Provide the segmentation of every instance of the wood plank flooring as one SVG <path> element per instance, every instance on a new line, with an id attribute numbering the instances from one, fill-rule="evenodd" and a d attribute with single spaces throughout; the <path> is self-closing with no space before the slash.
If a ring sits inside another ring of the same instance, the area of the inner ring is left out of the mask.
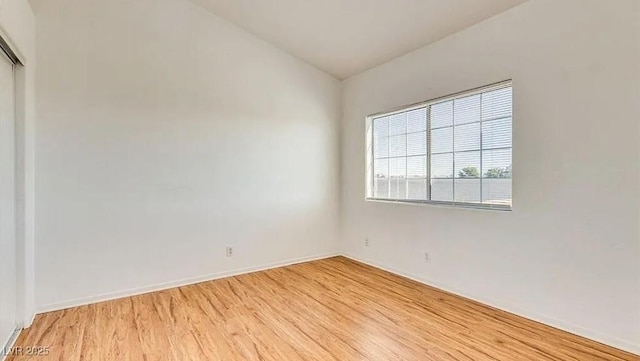
<path id="1" fill-rule="evenodd" d="M 38 315 L 32 327 L 21 334 L 16 345 L 25 353 L 33 346 L 47 347 L 41 356 L 9 356 L 10 361 L 29 360 L 133 360 L 161 361 L 166 360 L 323 360 L 574 360 L 640 360 L 640 357 L 483 305 L 341 257 L 326 259 L 127 298 Z"/>

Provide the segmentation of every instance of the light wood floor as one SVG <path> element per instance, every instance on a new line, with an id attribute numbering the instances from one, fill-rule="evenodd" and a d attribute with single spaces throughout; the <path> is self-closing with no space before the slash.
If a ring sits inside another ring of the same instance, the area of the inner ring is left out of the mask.
<path id="1" fill-rule="evenodd" d="M 21 334 L 17 342 L 17 347 L 48 346 L 48 355 L 30 359 L 72 361 L 77 360 L 146 360 L 151 361 L 174 360 L 386 360 L 640 360 L 639 357 L 464 299 L 341 257 L 328 259 L 234 277 L 133 297 L 39 315 L 31 328 Z M 25 356 L 8 358 L 13 361 L 29 359 Z"/>

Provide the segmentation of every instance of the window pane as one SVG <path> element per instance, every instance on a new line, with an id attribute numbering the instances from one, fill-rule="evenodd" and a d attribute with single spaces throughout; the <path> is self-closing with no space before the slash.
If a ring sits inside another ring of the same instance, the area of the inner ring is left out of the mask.
<path id="1" fill-rule="evenodd" d="M 483 170 L 482 174 L 484 178 L 512 178 L 512 173 L 511 169 L 512 160 L 511 149 L 502 149 L 498 150 L 484 150 L 482 156 L 482 166 Z"/>
<path id="2" fill-rule="evenodd" d="M 393 158 L 389 159 L 390 188 L 390 192 L 389 197 L 393 199 L 406 199 L 406 157 L 402 157 L 400 158 Z"/>
<path id="3" fill-rule="evenodd" d="M 389 115 L 389 135 L 393 135 L 406 134 L 407 130 L 406 124 L 406 113 L 398 113 L 400 114 Z"/>
<path id="4" fill-rule="evenodd" d="M 426 131 L 426 107 L 407 112 L 407 132 L 411 133 L 415 132 Z"/>
<path id="5" fill-rule="evenodd" d="M 390 190 L 390 197 L 394 199 L 407 199 L 407 179 L 403 178 L 398 178 L 400 179 L 392 180 Z"/>
<path id="6" fill-rule="evenodd" d="M 389 159 L 389 174 L 390 178 L 406 178 L 406 167 L 407 157 L 401 157 L 399 158 L 393 158 Z"/>
<path id="7" fill-rule="evenodd" d="M 374 181 L 374 198 L 388 198 L 389 194 L 389 179 L 387 178 L 376 178 Z"/>
<path id="8" fill-rule="evenodd" d="M 447 126 L 451 126 L 453 123 L 453 101 L 448 101 L 440 103 L 434 104 L 430 106 L 430 113 L 431 128 L 435 128 Z"/>
<path id="9" fill-rule="evenodd" d="M 481 203 L 480 184 L 480 179 L 461 179 L 459 178 L 455 180 L 454 188 L 455 186 L 455 202 L 477 203 Z"/>
<path id="10" fill-rule="evenodd" d="M 374 178 L 374 198 L 388 198 L 389 175 L 388 164 L 388 159 L 380 159 L 378 160 L 374 160 L 374 168 L 373 172 Z"/>
<path id="11" fill-rule="evenodd" d="M 408 198 L 416 200 L 427 200 L 427 183 L 426 179 L 408 179 Z"/>
<path id="12" fill-rule="evenodd" d="M 482 203 L 492 204 L 496 204 L 511 205 L 512 199 L 512 180 L 505 178 L 494 178 L 490 179 L 484 178 L 482 181 Z"/>
<path id="13" fill-rule="evenodd" d="M 480 186 L 480 151 L 476 152 L 455 153 L 455 174 L 456 178 L 454 184 L 454 200 L 457 202 L 468 202 L 473 203 L 481 201 Z"/>
<path id="14" fill-rule="evenodd" d="M 381 117 L 383 118 L 378 118 L 373 120 L 374 124 L 373 126 L 374 132 L 374 137 L 384 137 L 388 135 L 388 117 Z"/>
<path id="15" fill-rule="evenodd" d="M 432 153 L 436 153 L 453 152 L 453 127 L 448 127 L 446 128 L 434 129 L 431 133 L 431 149 Z"/>
<path id="16" fill-rule="evenodd" d="M 511 205 L 512 193 L 512 149 L 483 150 L 482 156 L 483 166 L 482 177 L 482 203 L 493 204 Z M 489 124 L 491 136 L 486 137 L 490 140 L 490 146 L 511 146 L 511 118 L 488 122 L 483 124 L 483 138 L 484 136 L 484 124 Z"/>
<path id="17" fill-rule="evenodd" d="M 421 132 L 417 133 L 412 133 L 407 135 L 407 156 L 416 155 L 422 155 L 426 154 L 427 145 L 426 136 L 426 132 Z"/>
<path id="18" fill-rule="evenodd" d="M 389 138 L 387 137 L 374 138 L 374 158 L 379 158 L 388 157 L 389 151 Z"/>
<path id="19" fill-rule="evenodd" d="M 431 160 L 431 178 L 453 178 L 453 153 L 447 153 L 443 154 L 432 155 Z"/>
<path id="20" fill-rule="evenodd" d="M 395 136 L 389 137 L 389 156 L 391 157 L 406 156 L 406 135 Z"/>
<path id="21" fill-rule="evenodd" d="M 511 147 L 512 143 L 512 118 L 506 118 L 492 121 L 483 122 L 482 127 L 482 149 L 504 147 Z"/>
<path id="22" fill-rule="evenodd" d="M 407 178 L 426 178 L 427 174 L 427 163 L 426 156 L 416 156 L 412 157 L 407 157 Z"/>
<path id="23" fill-rule="evenodd" d="M 480 153 L 479 151 L 473 152 L 455 153 L 455 178 L 464 178 L 468 179 L 475 178 L 480 178 Z"/>
<path id="24" fill-rule="evenodd" d="M 454 136 L 454 148 L 456 152 L 462 151 L 475 150 L 480 150 L 480 123 L 473 123 L 455 127 Z"/>
<path id="25" fill-rule="evenodd" d="M 482 94 L 482 120 L 493 119 L 500 117 L 511 117 L 512 111 L 512 88 L 508 87 L 488 92 Z"/>
<path id="26" fill-rule="evenodd" d="M 481 114 L 480 113 L 480 102 L 481 98 L 480 94 L 471 96 L 457 99 L 455 99 L 454 104 L 454 124 L 462 124 L 472 122 L 479 122 Z"/>
<path id="27" fill-rule="evenodd" d="M 453 201 L 453 179 L 431 179 L 431 200 L 436 201 Z"/>

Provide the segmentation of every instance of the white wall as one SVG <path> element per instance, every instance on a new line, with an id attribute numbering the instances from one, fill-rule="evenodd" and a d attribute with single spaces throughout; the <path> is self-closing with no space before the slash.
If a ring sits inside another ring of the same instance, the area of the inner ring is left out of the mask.
<path id="1" fill-rule="evenodd" d="M 27 0 L 0 0 L 0 35 L 8 42 L 12 49 L 19 57 L 22 65 L 15 67 L 14 74 L 16 82 L 15 97 L 16 95 L 15 128 L 16 183 L 16 230 L 17 262 L 18 308 L 19 326 L 26 326 L 30 325 L 35 314 L 34 285 L 34 223 L 35 219 L 34 186 L 35 83 L 36 57 L 35 45 L 35 26 L 33 14 Z"/>
<path id="2" fill-rule="evenodd" d="M 338 154 L 341 83 L 185 0 L 33 0 L 36 15 L 38 52 L 36 168 L 37 246 L 37 303 L 40 310 L 53 309 L 212 277 L 258 267 L 334 253 L 337 248 L 339 159 Z M 235 256 L 225 258 L 225 245 L 235 246 Z"/>
<path id="3" fill-rule="evenodd" d="M 638 1 L 632 0 L 603 1 L 599 0 L 533 0 L 466 30 L 348 80 L 344 83 L 342 142 L 342 177 L 343 251 L 350 256 L 402 273 L 436 286 L 640 354 L 640 322 L 639 159 L 640 38 Z M 512 78 L 514 101 L 514 165 L 513 212 L 505 212 L 365 202 L 365 119 L 366 115 Z M 424 251 L 431 252 L 431 262 L 424 262 Z M 369 237 L 371 247 L 364 247 L 364 237 Z"/>

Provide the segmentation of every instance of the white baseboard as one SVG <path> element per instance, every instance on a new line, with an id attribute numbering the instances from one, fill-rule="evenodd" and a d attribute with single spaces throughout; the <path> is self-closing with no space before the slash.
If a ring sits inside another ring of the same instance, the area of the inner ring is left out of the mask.
<path id="1" fill-rule="evenodd" d="M 349 254 L 343 252 L 342 256 L 394 274 L 399 275 L 420 283 L 493 307 L 567 332 L 607 345 L 638 355 L 640 355 L 640 344 L 628 340 L 624 340 L 581 327 L 568 322 L 523 310 L 518 307 L 482 297 L 478 297 L 463 291 L 428 279 L 405 271 L 385 266 L 378 263 Z"/>
<path id="2" fill-rule="evenodd" d="M 28 328 L 32 325 L 36 315 L 36 313 L 34 312 L 29 315 L 25 316 L 25 318 L 23 322 L 23 328 Z"/>
<path id="3" fill-rule="evenodd" d="M 338 256 L 340 253 L 327 253 L 318 255 L 297 258 L 275 262 L 249 267 L 237 269 L 211 274 L 146 286 L 93 296 L 75 299 L 63 302 L 49 304 L 38 307 L 38 314 L 50 312 L 112 300 L 144 294 L 203 282 L 260 271 L 306 262 Z"/>
<path id="4" fill-rule="evenodd" d="M 37 313 L 44 313 L 132 296 L 219 279 L 254 272 L 337 256 L 343 256 L 362 263 L 408 278 L 417 282 L 449 292 L 505 311 L 571 333 L 629 352 L 640 355 L 640 345 L 628 340 L 624 340 L 577 326 L 568 322 L 523 310 L 518 307 L 484 297 L 479 297 L 460 290 L 399 269 L 388 267 L 381 264 L 346 253 L 329 253 L 292 259 L 212 274 L 168 282 L 89 297 L 76 299 L 64 302 L 40 306 Z"/>
<path id="5" fill-rule="evenodd" d="M 14 331 L 6 342 L 4 346 L 0 346 L 0 361 L 4 361 L 11 353 L 11 350 L 15 343 L 22 330 L 22 329 L 19 328 Z"/>

